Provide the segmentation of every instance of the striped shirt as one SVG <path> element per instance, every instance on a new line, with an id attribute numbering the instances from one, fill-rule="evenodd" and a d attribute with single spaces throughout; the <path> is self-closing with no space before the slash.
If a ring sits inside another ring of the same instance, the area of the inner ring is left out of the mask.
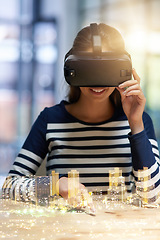
<path id="1" fill-rule="evenodd" d="M 46 169 L 47 175 L 51 174 L 52 170 L 59 172 L 60 176 L 66 176 L 70 170 L 75 169 L 79 172 L 80 178 L 80 182 L 86 186 L 90 190 L 98 190 L 107 191 L 109 183 L 109 170 L 112 170 L 117 167 L 122 170 L 123 175 L 125 178 L 125 183 L 128 191 L 132 191 L 132 187 L 138 178 L 138 169 L 149 168 L 147 173 L 150 177 L 150 185 L 155 185 L 151 192 L 151 197 L 158 193 L 160 181 L 159 164 L 159 152 L 153 126 L 152 121 L 148 114 L 144 112 L 143 117 L 144 126 L 145 130 L 137 134 L 133 135 L 130 134 L 130 127 L 127 119 L 122 109 L 117 109 L 111 119 L 100 123 L 88 123 L 79 120 L 66 111 L 65 106 L 68 102 L 62 101 L 61 103 L 49 108 L 46 108 L 42 111 L 33 125 L 31 130 L 10 171 L 8 176 L 22 176 L 35 175 L 44 158 L 47 156 L 47 162 Z"/>

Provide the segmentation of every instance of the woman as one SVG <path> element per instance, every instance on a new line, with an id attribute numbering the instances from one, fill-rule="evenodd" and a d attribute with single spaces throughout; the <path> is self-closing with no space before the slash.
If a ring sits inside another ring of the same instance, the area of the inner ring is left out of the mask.
<path id="1" fill-rule="evenodd" d="M 59 188 L 60 195 L 67 199 L 68 194 L 68 184 L 67 173 L 72 169 L 78 170 L 80 174 L 80 189 L 85 187 L 89 190 L 99 190 L 106 191 L 108 183 L 108 172 L 116 166 L 121 169 L 125 178 L 127 190 L 131 192 L 134 184 L 137 180 L 138 170 L 147 166 L 150 180 L 155 186 L 154 191 L 153 188 L 147 198 L 151 198 L 157 194 L 159 190 L 159 155 L 157 143 L 151 119 L 144 110 L 146 100 L 140 86 L 140 79 L 134 68 L 133 71 L 133 79 L 127 81 L 121 84 L 117 87 L 76 87 L 70 86 L 70 91 L 68 97 L 68 101 L 63 101 L 59 104 L 50 108 L 45 108 L 41 113 L 34 124 L 26 140 L 9 173 L 9 176 L 21 176 L 34 175 L 38 169 L 43 160 L 47 156 L 47 175 L 51 174 L 51 171 L 54 170 L 60 173 Z M 102 43 L 102 51 L 124 52 L 125 48 L 123 38 L 117 30 L 105 24 L 98 25 Z M 81 51 L 92 51 L 92 46 L 90 25 L 80 31 L 74 41 L 72 49 L 66 55 L 65 59 L 71 54 Z M 23 183 L 24 187 L 28 185 L 28 180 L 24 178 Z M 27 199 L 28 195 L 24 193 L 22 198 Z"/>

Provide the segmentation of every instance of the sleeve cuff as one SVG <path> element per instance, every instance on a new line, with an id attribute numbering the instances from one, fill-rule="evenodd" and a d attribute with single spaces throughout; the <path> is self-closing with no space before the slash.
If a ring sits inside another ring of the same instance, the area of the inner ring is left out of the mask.
<path id="1" fill-rule="evenodd" d="M 128 138 L 130 142 L 136 144 L 137 142 L 137 145 L 140 141 L 144 140 L 143 139 L 146 135 L 145 130 L 144 130 L 136 134 L 133 134 L 132 136 L 131 131 L 128 135 Z"/>

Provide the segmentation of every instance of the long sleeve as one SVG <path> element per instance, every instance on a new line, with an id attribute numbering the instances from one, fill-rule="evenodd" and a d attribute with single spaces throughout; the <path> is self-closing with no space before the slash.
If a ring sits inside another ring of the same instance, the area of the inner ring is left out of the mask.
<path id="1" fill-rule="evenodd" d="M 33 125 L 30 132 L 19 153 L 17 157 L 14 162 L 13 166 L 9 173 L 9 175 L 23 176 L 34 175 L 38 169 L 46 155 L 48 151 L 48 147 L 46 139 L 46 124 L 47 126 L 46 119 L 46 111 L 44 110 L 39 116 Z"/>
<path id="2" fill-rule="evenodd" d="M 150 199 L 154 198 L 159 192 L 160 190 L 160 170 L 159 168 L 160 164 L 158 146 L 156 139 L 154 130 L 151 118 L 145 113 L 143 118 L 145 129 L 145 130 L 137 134 L 133 135 L 129 135 L 129 141 L 130 139 L 132 157 L 133 169 L 133 173 L 137 184 L 138 179 L 147 179 L 146 184 L 149 190 L 147 190 L 147 198 Z"/>
<path id="3" fill-rule="evenodd" d="M 8 176 L 4 184 L 4 192 L 5 196 L 7 196 L 13 199 L 15 198 L 15 194 L 17 199 L 24 200 L 29 200 L 34 201 L 35 199 L 34 192 L 35 194 L 35 179 L 33 178 L 29 178 L 29 176 L 37 174 L 36 173 L 36 172 L 41 164 L 46 155 L 48 151 L 48 147 L 46 139 L 46 127 L 47 123 L 46 122 L 47 114 L 45 109 L 44 111 L 42 111 L 33 125 L 29 134 L 13 164 L 12 168 L 9 172 Z"/>

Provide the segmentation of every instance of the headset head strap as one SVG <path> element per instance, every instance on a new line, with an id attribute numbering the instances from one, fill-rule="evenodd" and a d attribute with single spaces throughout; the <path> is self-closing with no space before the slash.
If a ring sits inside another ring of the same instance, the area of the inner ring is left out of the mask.
<path id="1" fill-rule="evenodd" d="M 101 35 L 100 37 L 99 32 L 98 25 L 96 23 L 92 23 L 91 25 L 90 23 L 90 27 L 92 40 L 93 53 L 98 54 L 102 52 L 102 48 Z"/>

